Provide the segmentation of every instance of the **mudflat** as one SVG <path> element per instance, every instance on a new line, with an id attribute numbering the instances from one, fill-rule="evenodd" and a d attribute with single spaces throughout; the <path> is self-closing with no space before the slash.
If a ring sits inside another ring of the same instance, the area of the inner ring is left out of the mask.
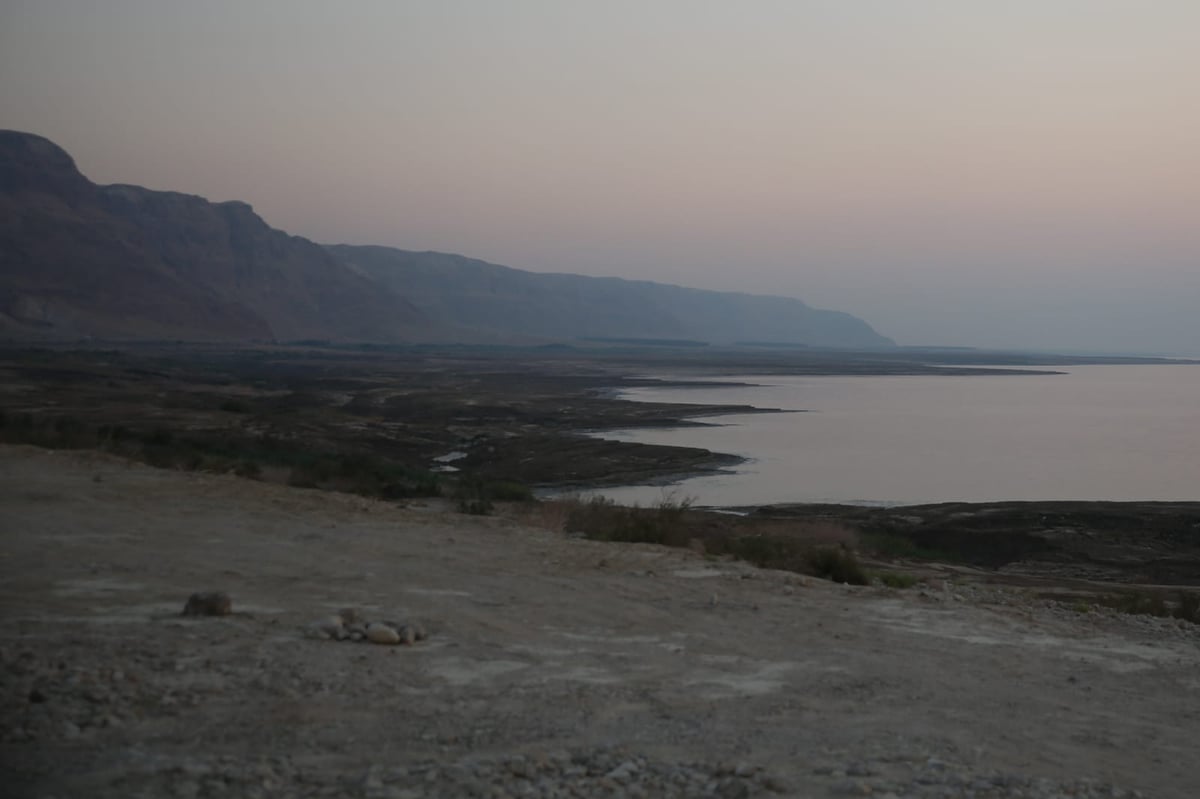
<path id="1" fill-rule="evenodd" d="M 6 796 L 898 796 L 1195 796 L 1200 785 L 1194 757 L 1200 717 L 1200 625 L 1101 610 L 1081 614 L 1018 587 L 958 581 L 905 590 L 848 586 L 663 547 L 584 540 L 564 534 L 550 504 L 510 517 L 465 517 L 436 500 L 395 503 L 204 473 L 161 470 L 102 454 L 3 446 L 0 451 L 0 752 Z M 313 624 L 348 606 L 370 617 L 418 620 L 430 636 L 412 646 L 383 646 L 313 636 Z M 228 591 L 232 616 L 181 617 L 190 593 Z"/>

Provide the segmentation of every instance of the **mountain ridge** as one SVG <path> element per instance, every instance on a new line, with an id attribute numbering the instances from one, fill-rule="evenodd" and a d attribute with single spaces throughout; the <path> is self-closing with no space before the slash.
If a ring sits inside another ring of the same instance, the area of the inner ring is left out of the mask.
<path id="1" fill-rule="evenodd" d="M 651 281 L 611 277 L 593 277 L 561 272 L 533 272 L 461 255 L 429 251 L 419 252 L 384 246 L 342 244 L 325 247 L 345 264 L 380 281 L 407 298 L 419 308 L 455 324 L 546 338 L 633 338 L 700 339 L 719 344 L 756 341 L 824 347 L 892 347 L 895 343 L 874 331 L 867 323 L 847 313 L 814 308 L 795 298 L 693 288 Z M 534 307 L 529 298 L 541 299 L 542 307 Z"/>
<path id="2" fill-rule="evenodd" d="M 401 299 L 381 294 L 375 284 L 339 265 L 320 245 L 269 226 L 247 203 L 236 201 L 213 203 L 197 195 L 148 189 L 128 184 L 96 185 L 79 172 L 69 154 L 45 138 L 14 131 L 0 131 L 0 275 L 0 319 L 9 332 L 55 337 L 130 339 L 160 338 L 267 341 L 306 338 L 394 341 L 416 338 L 437 326 Z"/>
<path id="3" fill-rule="evenodd" d="M 97 185 L 80 172 L 70 154 L 49 140 L 33 134 L 0 129 L 0 335 L 17 339 L 145 339 L 272 342 L 304 340 L 386 343 L 483 343 L 532 344 L 604 338 L 698 340 L 727 344 L 749 340 L 823 347 L 890 347 L 894 344 L 852 315 L 812 308 L 798 299 L 715 291 L 619 278 L 531 272 L 464 256 L 367 245 L 323 245 L 269 226 L 245 201 L 212 202 L 197 195 L 125 184 Z"/>

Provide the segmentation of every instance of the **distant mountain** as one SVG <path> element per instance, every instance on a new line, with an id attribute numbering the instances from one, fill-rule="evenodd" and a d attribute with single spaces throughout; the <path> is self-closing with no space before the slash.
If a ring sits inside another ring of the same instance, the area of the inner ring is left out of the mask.
<path id="1" fill-rule="evenodd" d="M 326 248 L 344 264 L 384 284 L 433 318 L 502 335 L 517 335 L 546 339 L 630 339 L 698 340 L 716 343 L 799 344 L 816 347 L 873 348 L 893 346 L 893 342 L 874 331 L 867 323 L 846 313 L 813 308 L 796 299 L 701 290 L 643 281 L 530 272 L 455 255 L 371 246 L 332 245 Z"/>
<path id="2" fill-rule="evenodd" d="M 541 343 L 568 340 L 797 344 L 822 347 L 887 347 L 892 343 L 853 315 L 811 308 L 795 299 L 706 291 L 639 281 L 527 272 L 454 255 L 411 252 L 383 247 L 323 246 L 270 227 L 243 202 L 212 203 L 201 197 L 128 185 L 97 186 L 81 174 L 68 153 L 41 136 L 0 130 L 0 337 L 259 341 L 318 340 L 374 342 Z"/>
<path id="3" fill-rule="evenodd" d="M 68 153 L 42 137 L 11 131 L 0 131 L 0 329 L 12 334 L 41 334 L 54 337 L 171 338 L 210 340 L 259 340 L 322 339 L 396 341 L 425 338 L 438 327 L 412 306 L 337 262 L 319 244 L 271 228 L 242 202 L 211 203 L 201 197 L 124 185 L 96 186 L 79 173 Z"/>

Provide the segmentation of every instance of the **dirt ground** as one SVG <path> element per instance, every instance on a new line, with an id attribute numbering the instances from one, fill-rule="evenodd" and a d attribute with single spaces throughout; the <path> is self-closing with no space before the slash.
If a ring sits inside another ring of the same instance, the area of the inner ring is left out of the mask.
<path id="1" fill-rule="evenodd" d="M 899 590 L 849 587 L 664 548 L 585 541 L 556 531 L 552 509 L 517 519 L 466 517 L 433 504 L 410 507 L 223 476 L 163 471 L 105 456 L 8 446 L 0 453 L 0 793 L 10 796 L 368 796 L 1111 796 L 1190 797 L 1200 795 L 1200 627 L 1179 621 L 1070 610 L 1013 590 L 963 583 Z M 412 647 L 313 638 L 311 624 L 349 605 L 374 618 L 420 620 L 431 636 Z M 191 591 L 225 590 L 233 597 L 234 616 L 194 619 L 178 615 Z"/>

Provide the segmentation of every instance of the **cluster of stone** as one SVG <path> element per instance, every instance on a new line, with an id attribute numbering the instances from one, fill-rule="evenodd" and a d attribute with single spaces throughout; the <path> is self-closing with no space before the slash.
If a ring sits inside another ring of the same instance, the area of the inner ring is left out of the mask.
<path id="1" fill-rule="evenodd" d="M 966 765 L 934 757 L 923 759 L 908 758 L 885 761 L 856 760 L 837 767 L 826 766 L 813 769 L 813 773 L 831 779 L 826 789 L 829 795 L 841 797 L 869 796 L 879 799 L 1062 799 L 1069 796 L 1078 799 L 1144 799 L 1143 794 L 1135 790 L 1128 790 L 1105 781 L 1085 779 L 1055 780 L 1020 774 L 996 772 L 979 772 Z"/>
<path id="2" fill-rule="evenodd" d="M 336 614 L 316 622 L 308 628 L 311 637 L 330 639 L 338 641 L 367 642 L 383 645 L 411 645 L 427 638 L 427 633 L 423 625 L 414 621 L 403 623 L 389 620 L 373 621 L 366 619 L 360 611 L 354 608 L 343 608 Z"/>
<path id="3" fill-rule="evenodd" d="M 498 757 L 472 757 L 455 763 L 429 762 L 397 768 L 372 767 L 363 779 L 362 792 L 371 799 L 412 799 L 431 797 L 506 799 L 525 797 L 533 799 L 566 799 L 570 797 L 608 797 L 623 799 L 681 799 L 686 798 L 741 799 L 789 792 L 787 785 L 761 768 L 745 763 L 680 763 L 661 760 L 620 747 L 598 747 L 531 755 L 517 754 Z"/>

